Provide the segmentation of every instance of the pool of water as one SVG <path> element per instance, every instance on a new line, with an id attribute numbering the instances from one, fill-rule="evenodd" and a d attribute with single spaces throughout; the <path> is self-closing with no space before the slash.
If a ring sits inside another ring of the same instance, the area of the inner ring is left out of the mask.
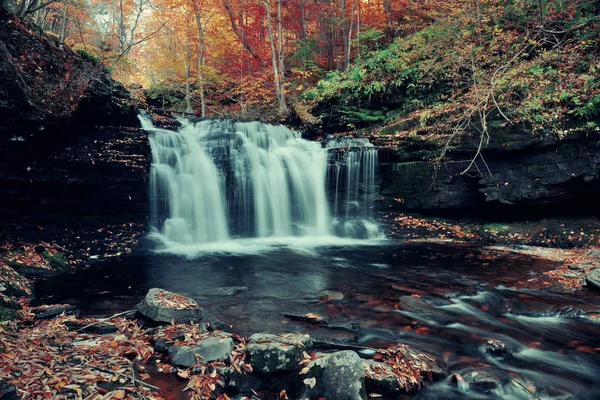
<path id="1" fill-rule="evenodd" d="M 39 301 L 45 303 L 69 303 L 77 305 L 85 316 L 105 316 L 133 308 L 149 288 L 157 287 L 193 297 L 205 308 L 207 322 L 217 319 L 232 325 L 242 334 L 266 331 L 275 333 L 302 332 L 321 340 L 338 341 L 364 346 L 384 347 L 401 342 L 434 355 L 447 365 L 450 373 L 469 375 L 475 370 L 496 375 L 503 385 L 484 394 L 449 384 L 449 380 L 426 385 L 415 397 L 426 399 L 496 398 L 501 399 L 596 399 L 600 397 L 600 326 L 593 318 L 600 309 L 600 296 L 585 290 L 570 294 L 557 294 L 533 288 L 544 272 L 557 266 L 551 261 L 469 245 L 382 241 L 377 243 L 331 243 L 326 247 L 273 245 L 255 252 L 220 249 L 192 257 L 153 253 L 139 254 L 99 262 L 85 270 L 40 283 L 37 288 Z M 495 358 L 481 349 L 490 340 L 499 340 L 512 350 L 513 358 Z M 316 325 L 290 319 L 285 314 L 302 315 L 313 312 L 328 320 L 328 325 Z M 429 305 L 425 310 L 401 306 L 400 296 L 418 296 Z"/>

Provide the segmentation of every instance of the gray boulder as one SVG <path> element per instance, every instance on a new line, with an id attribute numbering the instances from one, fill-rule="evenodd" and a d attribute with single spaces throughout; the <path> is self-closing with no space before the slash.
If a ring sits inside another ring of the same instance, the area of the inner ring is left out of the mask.
<path id="1" fill-rule="evenodd" d="M 363 364 L 365 369 L 365 386 L 370 393 L 389 393 L 398 391 L 400 388 L 397 377 L 396 377 L 391 366 L 387 364 L 370 360 L 363 360 Z"/>
<path id="2" fill-rule="evenodd" d="M 598 268 L 586 275 L 585 280 L 587 285 L 597 290 L 600 290 L 600 268 Z"/>
<path id="3" fill-rule="evenodd" d="M 223 334 L 198 341 L 194 346 L 173 346 L 168 349 L 169 358 L 174 365 L 181 367 L 188 368 L 197 362 L 197 357 L 200 362 L 210 362 L 220 360 L 226 360 L 234 348 L 234 342 L 230 335 Z"/>
<path id="4" fill-rule="evenodd" d="M 280 335 L 275 335 L 263 333 L 259 333 L 251 336 L 246 349 L 251 364 L 254 371 L 258 372 L 267 373 L 283 371 L 292 371 L 296 369 L 298 363 L 302 358 L 302 352 L 311 347 L 312 347 L 312 339 L 307 335 L 292 334 Z"/>
<path id="5" fill-rule="evenodd" d="M 176 323 L 188 323 L 192 321 L 199 324 L 204 315 L 203 309 L 193 299 L 166 291 L 158 288 L 154 288 L 149 290 L 146 296 L 135 308 L 148 319 L 158 322 L 164 322 L 168 323 L 172 321 Z"/>
<path id="6" fill-rule="evenodd" d="M 324 355 L 308 364 L 309 372 L 300 376 L 301 382 L 301 397 L 314 398 L 323 397 L 327 399 L 344 400 L 364 400 L 367 398 L 365 384 L 365 368 L 358 354 L 350 350 L 345 350 L 328 355 Z"/>

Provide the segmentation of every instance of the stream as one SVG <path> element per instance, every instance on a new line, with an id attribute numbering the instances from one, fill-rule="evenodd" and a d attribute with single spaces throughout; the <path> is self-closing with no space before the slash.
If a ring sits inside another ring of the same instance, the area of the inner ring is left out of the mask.
<path id="1" fill-rule="evenodd" d="M 149 252 L 103 260 L 84 270 L 39 283 L 36 289 L 40 303 L 73 303 L 87 316 L 105 316 L 134 308 L 150 287 L 157 287 L 193 297 L 205 310 L 207 323 L 217 319 L 233 326 L 237 332 L 246 335 L 258 332 L 284 333 L 291 332 L 308 333 L 316 339 L 369 347 L 383 347 L 403 343 L 434 355 L 446 364 L 450 373 L 483 382 L 483 389 L 473 391 L 459 379 L 458 385 L 450 385 L 450 379 L 428 384 L 414 396 L 421 399 L 597 399 L 600 392 L 600 356 L 600 325 L 595 318 L 600 314 L 600 297 L 587 289 L 566 295 L 525 288 L 527 281 L 556 266 L 553 262 L 516 253 L 457 243 L 407 243 L 390 240 L 369 240 L 312 245 L 302 241 L 285 245 L 283 240 L 271 244 L 250 240 L 237 242 L 239 249 L 218 249 L 191 257 Z M 315 313 L 329 321 L 327 325 L 317 325 L 290 319 L 284 315 L 303 315 Z M 511 351 L 493 355 L 485 350 L 491 340 L 501 341 Z M 496 389 L 485 388 L 489 379 L 497 383 Z"/>

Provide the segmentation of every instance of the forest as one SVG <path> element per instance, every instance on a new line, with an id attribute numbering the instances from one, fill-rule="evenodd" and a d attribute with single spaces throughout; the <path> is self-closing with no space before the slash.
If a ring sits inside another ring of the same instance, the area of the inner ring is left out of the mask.
<path id="1" fill-rule="evenodd" d="M 0 0 L 0 399 L 409 400 L 596 400 L 600 391 L 600 141 L 600 0 Z"/>
<path id="2" fill-rule="evenodd" d="M 526 124 L 534 129 L 550 128 L 560 135 L 574 118 L 593 122 L 600 105 L 598 74 L 598 1 L 497 1 L 475 0 L 432 1 L 386 0 L 302 0 L 250 2 L 228 0 L 150 1 L 6 1 L 6 7 L 84 56 L 98 61 L 146 103 L 183 113 L 210 116 L 284 120 L 291 115 L 307 123 L 325 120 L 337 130 L 384 124 L 416 112 L 422 120 L 439 119 L 438 115 L 467 113 L 464 119 L 474 120 L 478 112 L 488 115 L 493 109 L 501 116 L 499 123 Z"/>

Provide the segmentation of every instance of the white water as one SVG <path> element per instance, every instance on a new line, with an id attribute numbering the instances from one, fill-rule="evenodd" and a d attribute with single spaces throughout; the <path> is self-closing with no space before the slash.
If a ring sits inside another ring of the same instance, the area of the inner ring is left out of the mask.
<path id="1" fill-rule="evenodd" d="M 247 240 L 240 242 L 238 238 L 247 238 L 272 240 L 273 245 L 279 246 L 283 243 L 308 243 L 313 239 L 312 247 L 327 244 L 353 243 L 352 238 L 374 238 L 380 236 L 377 225 L 367 218 L 372 204 L 377 151 L 367 142 L 345 144 L 353 151 L 339 151 L 344 143 L 335 141 L 327 150 L 319 143 L 301 139 L 300 134 L 283 127 L 254 122 L 237 122 L 229 120 L 204 120 L 193 124 L 184 119 L 178 131 L 155 128 L 147 117 L 140 116 L 142 127 L 148 132 L 152 151 L 152 164 L 150 176 L 151 222 L 153 230 L 152 236 L 160 241 L 164 250 L 180 253 L 195 251 L 238 248 L 253 241 Z M 327 174 L 332 169 L 336 170 L 337 179 L 328 196 Z M 331 214 L 329 200 L 333 197 L 334 218 Z M 346 241 L 337 236 L 349 237 Z"/>

